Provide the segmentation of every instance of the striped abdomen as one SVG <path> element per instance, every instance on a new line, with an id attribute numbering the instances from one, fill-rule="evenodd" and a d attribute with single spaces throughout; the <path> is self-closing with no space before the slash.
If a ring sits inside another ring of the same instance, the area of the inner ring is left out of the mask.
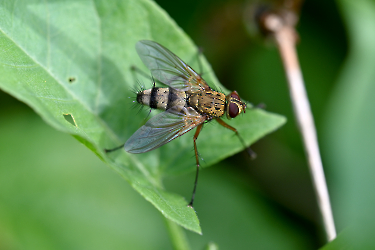
<path id="1" fill-rule="evenodd" d="M 137 102 L 143 105 L 147 105 L 151 108 L 156 109 L 166 110 L 174 106 L 185 106 L 186 102 L 186 93 L 183 91 L 179 91 L 172 88 L 165 88 L 153 87 L 153 88 L 141 91 L 137 93 Z"/>

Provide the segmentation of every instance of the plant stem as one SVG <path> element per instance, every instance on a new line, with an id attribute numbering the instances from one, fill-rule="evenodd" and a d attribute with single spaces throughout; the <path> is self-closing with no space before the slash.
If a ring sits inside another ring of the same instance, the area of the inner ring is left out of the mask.
<path id="1" fill-rule="evenodd" d="M 301 70 L 295 46 L 298 35 L 292 25 L 287 25 L 276 15 L 270 14 L 265 21 L 269 23 L 278 47 L 285 69 L 287 78 L 294 111 L 302 136 L 305 150 L 308 159 L 308 163 L 318 204 L 323 221 L 324 227 L 328 241 L 332 240 L 336 237 L 336 233 L 332 211 L 322 163 L 321 159 L 313 117 L 305 88 Z"/>
<path id="2" fill-rule="evenodd" d="M 189 246 L 185 233 L 181 227 L 174 222 L 168 219 L 163 216 L 163 217 L 165 221 L 166 225 L 172 244 L 173 248 L 177 250 L 190 250 L 190 246 Z"/>

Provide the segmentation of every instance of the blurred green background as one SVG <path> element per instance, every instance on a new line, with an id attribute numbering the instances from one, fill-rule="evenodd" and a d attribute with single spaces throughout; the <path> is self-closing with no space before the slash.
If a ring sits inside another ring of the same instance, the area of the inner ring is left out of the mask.
<path id="1" fill-rule="evenodd" d="M 275 47 L 251 36 L 244 25 L 243 12 L 248 3 L 236 0 L 232 1 L 194 0 L 188 2 L 160 0 L 157 2 L 200 47 L 223 85 L 240 93 L 241 97 L 255 104 L 264 103 L 267 110 L 287 116 L 288 122 L 282 128 L 251 146 L 258 156 L 253 162 L 243 152 L 201 172 L 195 207 L 201 222 L 203 236 L 187 232 L 188 239 L 193 249 L 201 249 L 209 242 L 214 242 L 222 249 L 317 249 L 326 243 L 301 141 L 293 115 L 289 95 L 281 61 Z M 49 127 L 29 108 L 5 93 L 0 92 L 0 249 L 172 249 L 163 217 L 119 176 L 103 164 L 93 153 L 69 135 L 63 134 Z M 373 229 L 373 219 L 365 220 L 375 206 L 372 191 L 374 137 L 372 130 L 375 122 L 373 108 L 374 79 L 373 46 L 375 8 L 373 1 L 330 1 L 317 0 L 304 2 L 298 27 L 300 38 L 298 53 L 317 128 L 326 175 L 331 194 L 338 232 L 349 225 L 366 221 L 366 230 Z M 195 173 L 187 175 L 166 178 L 166 188 L 189 198 Z M 362 234 L 365 243 L 373 244 Z"/>

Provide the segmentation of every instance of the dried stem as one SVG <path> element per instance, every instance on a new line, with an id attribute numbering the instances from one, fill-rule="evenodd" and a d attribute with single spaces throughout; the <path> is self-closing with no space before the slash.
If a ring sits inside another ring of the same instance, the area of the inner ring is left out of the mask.
<path id="1" fill-rule="evenodd" d="M 275 14 L 269 14 L 263 18 L 265 27 L 274 35 L 284 66 L 286 73 L 295 115 L 301 132 L 311 174 L 319 208 L 321 213 L 326 234 L 328 241 L 332 240 L 336 237 L 336 233 L 332 211 L 321 159 L 314 122 L 303 80 L 302 74 L 299 63 L 295 46 L 298 37 L 293 25 L 289 25 L 279 16 Z"/>

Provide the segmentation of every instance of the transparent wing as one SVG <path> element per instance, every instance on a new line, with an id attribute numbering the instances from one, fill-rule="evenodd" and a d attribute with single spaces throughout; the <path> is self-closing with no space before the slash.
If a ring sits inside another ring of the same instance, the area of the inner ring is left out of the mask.
<path id="1" fill-rule="evenodd" d="M 125 150 L 130 153 L 142 153 L 150 151 L 163 145 L 184 134 L 205 121 L 206 117 L 201 115 L 191 107 L 172 107 L 166 111 L 157 115 L 149 120 L 147 123 L 140 128 L 129 138 L 125 144 Z"/>
<path id="2" fill-rule="evenodd" d="M 202 79 L 200 75 L 195 72 L 190 66 L 185 63 L 177 56 L 169 50 L 161 45 L 155 42 L 146 40 L 142 40 L 136 43 L 136 48 L 137 52 L 143 62 L 148 68 L 151 72 L 154 77 L 163 83 L 173 88 L 178 89 L 184 91 L 196 91 L 204 89 L 210 89 L 206 82 Z"/>

